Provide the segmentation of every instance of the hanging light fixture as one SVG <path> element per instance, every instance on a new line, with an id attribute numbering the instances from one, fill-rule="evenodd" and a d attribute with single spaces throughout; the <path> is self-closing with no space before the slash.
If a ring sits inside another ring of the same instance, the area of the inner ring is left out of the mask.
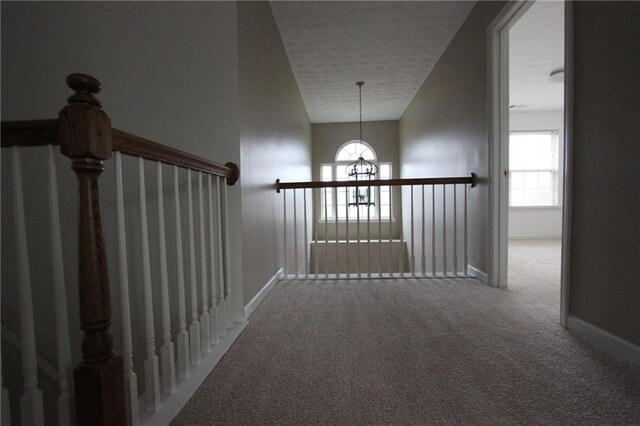
<path id="1" fill-rule="evenodd" d="M 348 175 L 356 180 L 369 180 L 378 173 L 378 166 L 370 161 L 364 159 L 362 155 L 363 150 L 362 149 L 359 158 L 347 166 Z M 360 147 L 363 148 L 362 131 L 362 87 L 364 84 L 363 80 L 355 83 L 359 88 L 359 139 Z"/>
<path id="2" fill-rule="evenodd" d="M 359 142 L 361 149 L 360 154 L 358 159 L 347 166 L 348 175 L 351 180 L 361 181 L 362 180 L 370 180 L 378 173 L 378 166 L 374 163 L 365 159 L 362 154 L 364 151 L 364 147 L 362 137 L 362 86 L 364 85 L 364 81 L 359 81 L 355 83 L 359 88 Z M 374 203 L 370 194 L 370 188 L 359 187 L 361 188 L 354 188 L 355 190 L 352 195 L 352 201 L 349 205 L 373 205 Z"/>

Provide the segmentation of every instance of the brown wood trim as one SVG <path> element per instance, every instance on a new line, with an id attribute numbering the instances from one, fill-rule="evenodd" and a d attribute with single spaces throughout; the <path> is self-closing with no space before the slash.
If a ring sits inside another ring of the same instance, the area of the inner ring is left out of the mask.
<path id="1" fill-rule="evenodd" d="M 50 144 L 55 145 L 59 145 L 58 127 L 58 119 L 47 119 L 43 120 L 13 121 L 3 121 L 1 124 L 1 147 L 7 147 L 18 146 L 23 147 L 44 146 Z"/>
<path id="2" fill-rule="evenodd" d="M 219 176 L 226 178 L 229 185 L 233 185 L 238 179 L 239 171 L 236 165 L 232 163 L 227 163 L 227 165 L 222 165 L 152 141 L 140 137 L 117 129 L 113 128 L 113 150 L 127 155 L 144 158 L 148 160 L 159 161 L 166 164 L 178 166 Z"/>
<path id="3" fill-rule="evenodd" d="M 469 177 L 455 177 L 423 178 L 394 179 L 384 180 L 356 181 L 322 181 L 300 182 L 282 182 L 278 179 L 276 182 L 276 190 L 278 193 L 282 189 L 320 188 L 353 187 L 367 187 L 390 186 L 428 185 L 455 184 L 470 184 L 475 188 L 476 176 L 473 172 Z"/>
<path id="4" fill-rule="evenodd" d="M 82 361 L 74 370 L 76 421 L 79 426 L 92 425 L 114 426 L 126 424 L 126 409 L 122 358 L 113 352 L 113 338 L 109 330 L 112 320 L 110 289 L 105 233 L 102 225 L 101 202 L 99 187 L 99 177 L 104 169 L 104 162 L 112 157 L 112 132 L 110 117 L 100 108 L 100 103 L 94 96 L 100 89 L 100 81 L 84 74 L 72 74 L 67 77 L 67 84 L 76 93 L 68 98 L 68 104 L 59 113 L 59 136 L 62 154 L 71 159 L 78 182 L 78 279 L 80 326 L 84 334 L 81 347 Z"/>

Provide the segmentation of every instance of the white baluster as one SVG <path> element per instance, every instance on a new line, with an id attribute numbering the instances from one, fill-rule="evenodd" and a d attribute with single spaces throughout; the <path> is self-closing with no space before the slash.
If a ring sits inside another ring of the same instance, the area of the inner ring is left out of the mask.
<path id="1" fill-rule="evenodd" d="M 443 248 L 443 275 L 447 276 L 448 272 L 447 260 L 446 241 L 446 185 L 444 184 L 442 185 L 443 197 L 443 215 L 442 219 L 443 233 L 443 240 L 442 244 Z"/>
<path id="2" fill-rule="evenodd" d="M 328 217 L 327 194 L 327 189 L 328 188 L 324 187 L 324 215 L 325 223 L 324 221 L 325 243 L 324 258 L 325 274 L 325 278 L 329 277 L 328 254 L 328 221 L 329 221 Z"/>
<path id="3" fill-rule="evenodd" d="M 287 205 L 286 196 L 287 190 L 283 189 L 283 213 L 283 231 L 284 235 L 283 239 L 284 255 L 284 276 L 287 277 L 288 275 L 288 259 L 287 236 Z"/>
<path id="4" fill-rule="evenodd" d="M 223 234 L 223 244 L 224 274 L 224 293 L 225 297 L 224 301 L 225 309 L 225 321 L 227 329 L 233 327 L 233 311 L 231 285 L 231 261 L 230 254 L 229 231 L 228 197 L 226 181 L 222 187 L 222 202 L 223 224 L 222 228 Z"/>
<path id="5" fill-rule="evenodd" d="M 415 240 L 414 233 L 414 186 L 412 185 L 410 186 L 411 204 L 410 202 L 411 207 L 410 211 L 411 219 L 410 230 L 411 228 L 411 253 L 410 264 L 411 272 L 412 276 L 415 276 L 415 255 L 414 248 L 415 250 L 414 238 Z"/>
<path id="6" fill-rule="evenodd" d="M 392 219 L 393 209 L 393 187 L 389 185 L 389 253 L 388 257 L 389 269 L 389 273 L 390 277 L 393 277 L 393 264 L 392 266 L 393 252 L 392 250 L 393 246 L 393 227 L 392 223 L 393 223 Z"/>
<path id="7" fill-rule="evenodd" d="M 467 198 L 468 188 L 465 184 L 464 191 L 464 243 L 463 272 L 466 276 L 468 264 L 468 225 L 467 221 L 468 209 Z"/>
<path id="8" fill-rule="evenodd" d="M 200 252 L 201 280 L 201 314 L 200 318 L 201 334 L 201 348 L 204 353 L 210 353 L 210 329 L 208 290 L 207 264 L 206 241 L 206 235 L 204 215 L 204 198 L 202 176 L 202 172 L 198 172 L 199 209 Z"/>
<path id="9" fill-rule="evenodd" d="M 0 357 L 0 389 L 1 393 L 0 408 L 0 425 L 10 425 L 11 421 L 10 404 L 9 399 L 9 395 L 8 391 L 4 386 L 2 376 L 2 365 L 1 354 Z M 2 353 L 0 344 L 0 354 Z"/>
<path id="10" fill-rule="evenodd" d="M 190 377 L 190 358 L 189 335 L 186 324 L 186 304 L 184 274 L 184 264 L 182 238 L 182 231 L 181 212 L 179 192 L 179 181 L 178 166 L 173 166 L 174 186 L 175 216 L 176 220 L 175 224 L 176 238 L 176 261 L 177 275 L 178 297 L 178 308 L 179 330 L 177 337 L 178 359 L 178 376 L 181 380 Z"/>
<path id="11" fill-rule="evenodd" d="M 426 214 L 425 205 L 425 186 L 423 185 L 421 186 L 422 194 L 422 199 L 421 197 L 422 205 L 422 226 L 421 231 L 422 229 L 421 244 L 422 252 L 421 259 L 422 271 L 422 275 L 425 276 L 426 274 L 426 241 L 425 218 Z"/>
<path id="12" fill-rule="evenodd" d="M 209 237 L 209 243 L 210 247 L 209 252 L 210 274 L 211 278 L 210 301 L 211 309 L 209 318 L 210 320 L 210 340 L 211 344 L 219 343 L 218 327 L 218 313 L 217 286 L 218 280 L 216 262 L 216 252 L 214 232 L 214 213 L 212 187 L 212 179 L 211 174 L 207 175 L 208 185 Z"/>
<path id="13" fill-rule="evenodd" d="M 163 333 L 160 357 L 161 365 L 161 375 L 162 389 L 165 395 L 169 395 L 175 392 L 176 388 L 175 359 L 174 361 L 174 347 L 171 337 L 171 329 L 170 308 L 167 263 L 163 191 L 164 191 L 162 171 L 162 162 L 157 162 L 158 217 L 159 233 L 160 276 L 161 292 L 162 324 Z"/>
<path id="14" fill-rule="evenodd" d="M 370 279 L 371 275 L 371 271 L 370 252 L 371 251 L 370 246 L 370 204 L 369 204 L 371 196 L 371 187 L 368 187 L 367 198 L 367 262 L 366 267 L 367 271 L 367 275 Z"/>
<path id="15" fill-rule="evenodd" d="M 338 279 L 340 274 L 339 271 L 339 245 L 338 222 L 338 189 L 337 187 L 333 189 L 334 200 L 333 205 L 334 203 L 335 218 L 335 259 L 336 279 Z M 305 191 L 306 194 L 306 188 Z"/>
<path id="16" fill-rule="evenodd" d="M 401 277 L 404 277 L 404 226 L 400 226 L 400 242 L 399 265 L 399 272 Z M 404 197 L 404 193 L 403 189 L 405 189 L 401 186 L 400 185 L 399 190 L 400 196 Z"/>
<path id="17" fill-rule="evenodd" d="M 23 380 L 23 393 L 20 399 L 20 406 L 22 425 L 44 425 L 43 398 L 42 392 L 38 387 L 35 329 L 33 313 L 32 294 L 29 264 L 24 204 L 20 152 L 19 147 L 12 147 L 14 219 L 15 223 L 16 252 L 18 273 L 18 285 L 20 316 L 21 348 Z"/>
<path id="18" fill-rule="evenodd" d="M 0 391 L 1 395 L 0 406 L 0 425 L 9 425 L 11 416 L 10 415 L 10 410 L 9 395 L 7 389 L 4 387 L 2 375 L 2 356 L 1 343 L 0 344 Z M 0 283 L 0 295 L 1 293 L 1 281 Z M 0 302 L 0 312 L 1 310 L 1 300 Z M 0 341 L 1 342 L 1 337 Z"/>
<path id="19" fill-rule="evenodd" d="M 357 236 L 356 243 L 357 252 L 356 261 L 356 267 L 357 277 L 359 278 L 361 277 L 360 262 L 360 253 L 361 255 L 360 246 L 360 203 L 359 205 L 360 197 L 360 187 L 355 187 L 356 199 L 356 216 L 357 220 L 356 227 L 356 232 Z"/>
<path id="20" fill-rule="evenodd" d="M 67 313 L 68 313 L 67 305 L 62 248 L 56 168 L 52 145 L 48 145 L 49 167 L 49 201 L 51 236 L 52 264 L 56 318 L 56 327 L 58 366 L 59 394 L 57 402 L 59 424 L 70 424 L 75 416 L 71 386 L 71 379 L 72 367 L 70 342 Z"/>
<path id="21" fill-rule="evenodd" d="M 197 282 L 196 269 L 195 240 L 194 231 L 193 205 L 192 184 L 191 170 L 187 169 L 188 189 L 188 221 L 189 243 L 189 253 L 190 269 L 189 269 L 191 305 L 191 322 L 189 328 L 191 362 L 192 366 L 197 365 L 201 359 L 200 325 L 198 318 Z"/>
<path id="22" fill-rule="evenodd" d="M 304 267 L 305 277 L 308 278 L 309 276 L 309 257 L 308 236 L 307 213 L 307 189 L 305 188 L 303 189 L 304 217 L 304 260 L 305 264 Z"/>
<path id="23" fill-rule="evenodd" d="M 158 358 L 155 352 L 155 338 L 153 304 L 151 281 L 151 275 L 147 219 L 146 194 L 145 184 L 144 161 L 142 157 L 138 157 L 139 185 L 139 197 L 141 221 L 142 261 L 144 305 L 146 358 L 144 363 L 145 381 L 146 410 L 152 412 L 157 412 L 160 405 L 160 391 Z"/>
<path id="24" fill-rule="evenodd" d="M 453 271 L 454 275 L 458 275 L 458 266 L 457 243 L 457 185 L 453 184 L 454 203 L 453 212 Z"/>
<path id="25" fill-rule="evenodd" d="M 296 190 L 294 187 L 293 192 L 293 228 L 294 250 L 294 259 L 295 277 L 299 279 L 299 270 L 298 253 L 297 224 L 297 209 Z"/>
<path id="26" fill-rule="evenodd" d="M 376 195 L 378 202 L 378 278 L 382 277 L 382 216 L 381 193 L 381 187 L 377 187 L 376 191 Z"/>
<path id="27" fill-rule="evenodd" d="M 0 425 L 10 425 L 11 421 L 10 422 L 11 417 L 10 408 L 9 395 L 8 390 L 4 387 L 3 382 L 1 386 L 0 417 Z M 2 364 L 0 359 L 0 372 L 2 369 Z"/>
<path id="28" fill-rule="evenodd" d="M 315 243 L 315 278 L 317 279 L 319 276 L 319 225 L 317 222 L 314 227 L 315 227 L 315 236 L 316 234 Z M 322 203 L 320 201 L 318 211 L 318 216 L 322 216 Z M 321 201 L 321 189 L 318 189 L 318 197 L 317 199 Z"/>
<path id="29" fill-rule="evenodd" d="M 436 213 L 435 206 L 435 196 L 436 186 L 432 184 L 432 212 L 431 216 L 432 232 L 432 275 L 436 274 L 437 267 L 436 258 L 436 230 L 435 211 Z"/>
<path id="30" fill-rule="evenodd" d="M 222 228 L 223 224 L 222 213 L 221 185 L 224 185 L 225 183 L 222 177 L 216 176 L 216 201 L 216 224 L 217 252 L 218 256 L 217 260 L 218 270 L 218 289 L 219 293 L 218 298 L 218 324 L 219 328 L 218 330 L 219 336 L 226 336 L 226 324 L 225 320 L 226 314 L 224 300 L 224 286 L 225 278 L 223 248 L 223 239 Z M 285 212 L 286 210 L 286 201 L 285 203 Z"/>
<path id="31" fill-rule="evenodd" d="M 345 187 L 345 213 L 346 215 L 345 219 L 346 237 L 346 252 L 345 256 L 346 264 L 346 275 L 348 279 L 350 277 L 349 266 L 349 245 L 350 241 L 349 234 L 349 192 L 348 187 Z"/>
<path id="32" fill-rule="evenodd" d="M 125 400 L 128 420 L 131 425 L 139 425 L 137 376 L 133 370 L 133 362 L 131 328 L 131 321 L 128 276 L 127 256 L 123 190 L 121 152 L 115 152 L 116 207 L 117 233 L 117 246 L 119 287 L 120 299 L 122 356 L 123 361 L 125 388 Z"/>

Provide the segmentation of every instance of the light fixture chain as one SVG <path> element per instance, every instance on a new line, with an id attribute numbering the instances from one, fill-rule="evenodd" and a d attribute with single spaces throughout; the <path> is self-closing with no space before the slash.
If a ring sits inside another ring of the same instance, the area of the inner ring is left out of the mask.
<path id="1" fill-rule="evenodd" d="M 360 113 L 359 122 L 359 137 L 361 148 L 362 150 L 362 83 L 361 81 L 359 85 L 358 83 L 359 89 L 359 115 Z"/>

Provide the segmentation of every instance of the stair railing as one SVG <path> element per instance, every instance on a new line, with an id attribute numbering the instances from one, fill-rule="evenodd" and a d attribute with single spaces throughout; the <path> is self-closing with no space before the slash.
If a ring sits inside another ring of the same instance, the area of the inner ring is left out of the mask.
<path id="1" fill-rule="evenodd" d="M 352 181 L 276 182 L 276 191 L 283 194 L 283 273 L 285 278 L 301 279 L 403 278 L 408 277 L 466 277 L 468 261 L 468 193 L 475 186 L 476 176 L 473 172 L 471 176 Z"/>
<path id="2" fill-rule="evenodd" d="M 52 280 L 55 303 L 59 393 L 57 415 L 59 424 L 116 425 L 163 422 L 168 423 L 172 416 L 155 417 L 164 402 L 169 401 L 196 366 L 234 326 L 231 299 L 227 188 L 238 180 L 240 169 L 233 163 L 221 165 L 111 127 L 111 121 L 94 95 L 100 91 L 100 82 L 87 74 L 71 74 L 66 83 L 75 91 L 57 119 L 2 122 L 2 147 L 11 149 L 14 217 L 20 312 L 20 335 L 23 377 L 23 390 L 19 407 L 22 424 L 44 424 L 43 394 L 39 387 L 36 345 L 20 154 L 21 148 L 46 146 L 49 154 L 49 198 L 53 272 Z M 68 325 L 57 187 L 53 146 L 58 146 L 71 161 L 78 183 L 78 280 L 80 327 L 84 334 L 81 347 L 82 360 L 73 372 L 73 392 L 71 388 L 71 347 Z M 122 155 L 137 157 L 144 307 L 145 353 L 144 369 L 145 393 L 140 400 L 133 363 L 130 293 L 128 276 L 122 162 Z M 104 164 L 115 155 L 117 247 L 122 356 L 115 353 L 110 327 L 112 316 L 110 289 L 105 238 L 102 222 L 99 180 Z M 159 361 L 156 351 L 144 165 L 146 160 L 154 162 L 157 171 L 159 252 L 162 331 Z M 168 280 L 162 173 L 165 167 L 172 167 L 173 183 L 179 329 L 177 333 L 171 331 L 171 303 Z M 187 329 L 179 174 L 186 169 L 187 178 L 190 306 L 189 325 Z M 194 212 L 192 180 L 197 180 L 197 218 Z M 196 271 L 196 245 L 199 253 L 200 275 Z M 184 401 L 170 404 L 175 414 Z M 193 227 L 196 219 L 200 235 L 197 242 Z M 177 342 L 177 358 L 173 343 L 174 334 Z"/>

